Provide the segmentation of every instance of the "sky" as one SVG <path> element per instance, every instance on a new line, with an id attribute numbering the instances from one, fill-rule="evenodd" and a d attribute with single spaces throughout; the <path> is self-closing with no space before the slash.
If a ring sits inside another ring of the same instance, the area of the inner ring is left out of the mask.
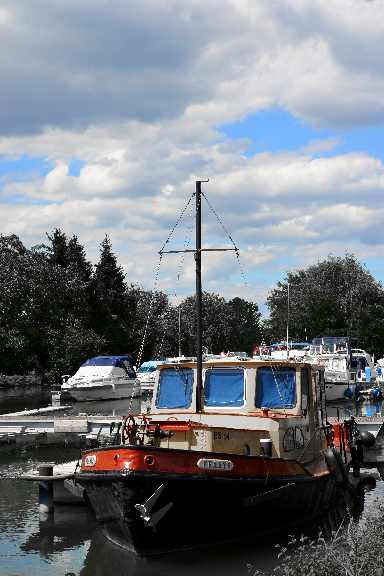
<path id="1" fill-rule="evenodd" d="M 384 0 L 145 0 L 0 0 L 0 232 L 4 235 L 16 234 L 28 248 L 48 241 L 46 234 L 58 227 L 70 237 L 76 235 L 93 264 L 98 261 L 100 244 L 107 233 L 128 281 L 152 290 L 158 269 L 159 252 L 195 190 L 195 180 L 209 180 L 201 186 L 218 219 L 203 197 L 203 248 L 232 247 L 225 229 L 240 250 L 240 267 L 234 252 L 206 252 L 202 263 L 203 289 L 229 299 L 238 296 L 257 302 L 264 314 L 268 292 L 292 270 L 304 268 L 328 257 L 355 254 L 379 281 L 384 281 L 384 194 Z M 194 261 L 191 255 L 163 255 L 156 285 L 177 302 L 194 291 Z M 194 219 L 190 203 L 166 247 L 171 251 L 193 246 Z"/>

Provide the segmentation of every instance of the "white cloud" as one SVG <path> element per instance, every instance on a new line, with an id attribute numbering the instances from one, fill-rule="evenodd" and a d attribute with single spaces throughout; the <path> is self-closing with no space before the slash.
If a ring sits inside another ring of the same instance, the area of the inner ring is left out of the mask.
<path id="1" fill-rule="evenodd" d="M 381 160 L 361 151 L 336 155 L 342 136 L 313 140 L 293 151 L 263 152 L 247 156 L 254 143 L 247 137 L 232 139 L 214 127 L 244 118 L 262 109 L 284 108 L 302 122 L 318 128 L 346 129 L 358 126 L 380 125 L 384 120 L 384 70 L 381 57 L 384 46 L 384 3 L 342 0 L 335 2 L 292 0 L 187 0 L 92 2 L 86 0 L 18 2 L 4 1 L 0 13 L 1 40 L 0 151 L 3 161 L 40 158 L 48 167 L 18 174 L 10 171 L 3 176 L 0 228 L 3 234 L 18 234 L 27 245 L 40 244 L 54 227 L 78 236 L 94 262 L 98 257 L 98 246 L 107 231 L 129 278 L 150 288 L 157 268 L 157 254 L 193 191 L 196 179 L 211 179 L 202 188 L 236 243 L 242 247 L 241 258 L 253 294 L 265 299 L 266 289 L 294 265 L 305 266 L 333 251 L 342 255 L 346 249 L 377 260 L 383 253 L 382 235 L 384 170 Z M 232 253 L 211 253 L 203 270 L 207 289 L 231 297 L 237 294 L 247 297 L 247 289 L 240 286 L 236 258 Z M 219 222 L 204 203 L 203 234 L 209 246 L 228 242 Z M 158 286 L 172 294 L 181 259 L 168 256 Z M 186 256 L 178 288 L 182 294 L 193 290 L 194 262 Z M 177 246 L 182 246 L 190 210 L 174 234 Z M 70 171 L 73 162 L 82 163 L 77 177 Z"/>

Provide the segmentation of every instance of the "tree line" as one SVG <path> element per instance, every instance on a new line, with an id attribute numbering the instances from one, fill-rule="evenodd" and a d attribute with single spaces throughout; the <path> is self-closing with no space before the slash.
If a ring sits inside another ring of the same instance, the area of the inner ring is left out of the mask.
<path id="1" fill-rule="evenodd" d="M 33 371 L 50 375 L 58 382 L 62 374 L 73 374 L 84 361 L 96 355 L 129 355 L 136 364 L 146 331 L 146 335 L 141 360 L 163 359 L 178 355 L 180 338 L 182 354 L 196 355 L 195 296 L 189 296 L 181 304 L 181 329 L 179 334 L 179 309 L 171 304 L 167 295 L 161 292 L 146 291 L 136 284 L 127 282 L 122 268 L 118 263 L 107 234 L 100 245 L 100 256 L 97 264 L 93 265 L 87 260 L 84 248 L 76 236 L 70 238 L 58 228 L 48 236 L 48 243 L 27 249 L 16 235 L 6 236 L 0 235 L 0 374 L 25 374 Z M 229 350 L 244 350 L 251 354 L 255 343 L 260 340 L 260 313 L 257 305 L 238 298 L 228 301 L 215 294 L 203 293 L 203 341 L 210 351 L 217 353 Z"/>
<path id="2" fill-rule="evenodd" d="M 358 261 L 354 255 L 346 253 L 344 258 L 336 257 L 331 254 L 324 260 L 301 270 L 289 271 L 283 282 L 278 282 L 277 287 L 270 292 L 267 301 L 271 316 L 264 322 L 264 327 L 270 341 L 285 338 L 288 315 L 290 339 L 303 342 L 309 341 L 316 337 L 329 336 L 350 336 L 358 339 L 358 347 L 375 354 L 377 359 L 384 356 L 384 291 L 381 282 L 376 281 L 364 264 Z M 288 311 L 288 290 L 289 292 L 289 314 Z"/>
<path id="3" fill-rule="evenodd" d="M 0 236 L 0 374 L 27 374 L 33 371 L 49 375 L 59 382 L 61 374 L 73 374 L 85 360 L 95 355 L 128 354 L 136 364 L 146 334 L 141 360 L 163 359 L 178 355 L 180 342 L 182 354 L 196 355 L 195 296 L 189 296 L 180 304 L 181 320 L 179 332 L 179 307 L 174 307 L 165 293 L 147 291 L 136 284 L 127 282 L 122 268 L 118 263 L 108 235 L 101 241 L 99 262 L 93 266 L 86 258 L 85 250 L 76 236 L 70 238 L 59 229 L 55 229 L 48 237 L 48 243 L 27 249 L 16 235 Z M 267 301 L 270 316 L 262 322 L 258 305 L 238 297 L 228 301 L 215 294 L 203 292 L 203 344 L 210 352 L 245 351 L 251 355 L 255 346 L 283 341 L 288 319 L 290 340 L 305 342 L 321 336 L 350 336 L 358 338 L 359 346 L 379 357 L 384 356 L 384 289 L 356 257 L 347 253 L 344 258 L 329 255 L 327 259 L 304 269 L 287 272 L 286 278 L 270 291 Z M 289 314 L 288 309 L 288 284 L 289 288 Z"/>

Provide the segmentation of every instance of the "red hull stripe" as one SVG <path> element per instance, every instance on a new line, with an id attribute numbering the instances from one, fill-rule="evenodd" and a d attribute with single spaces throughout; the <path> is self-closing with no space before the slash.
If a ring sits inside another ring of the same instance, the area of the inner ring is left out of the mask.
<path id="1" fill-rule="evenodd" d="M 118 448 L 114 449 L 89 451 L 83 455 L 81 470 L 88 473 L 92 472 L 125 470 L 150 471 L 155 472 L 197 474 L 205 475 L 214 474 L 222 474 L 228 476 L 236 476 L 240 475 L 251 476 L 264 476 L 268 474 L 281 476 L 298 475 L 311 475 L 298 461 L 270 458 L 252 458 L 235 455 L 212 453 L 204 453 L 191 451 L 187 452 L 171 450 L 150 450 L 152 448 L 136 450 L 132 448 Z M 212 460 L 217 467 L 210 469 L 200 469 L 197 463 L 200 459 Z M 230 461 L 233 465 L 232 470 L 221 469 L 221 461 Z M 96 462 L 93 466 L 85 466 L 86 457 L 88 462 Z M 92 456 L 96 458 L 88 458 Z"/>

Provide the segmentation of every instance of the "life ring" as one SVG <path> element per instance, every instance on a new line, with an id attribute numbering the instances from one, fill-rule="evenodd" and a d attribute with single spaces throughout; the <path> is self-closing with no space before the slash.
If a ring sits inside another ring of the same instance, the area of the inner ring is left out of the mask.
<path id="1" fill-rule="evenodd" d="M 341 488 L 346 486 L 349 482 L 348 472 L 345 466 L 341 455 L 339 451 L 334 448 L 328 448 L 325 453 L 325 460 L 329 471 L 333 480 L 337 487 Z"/>

